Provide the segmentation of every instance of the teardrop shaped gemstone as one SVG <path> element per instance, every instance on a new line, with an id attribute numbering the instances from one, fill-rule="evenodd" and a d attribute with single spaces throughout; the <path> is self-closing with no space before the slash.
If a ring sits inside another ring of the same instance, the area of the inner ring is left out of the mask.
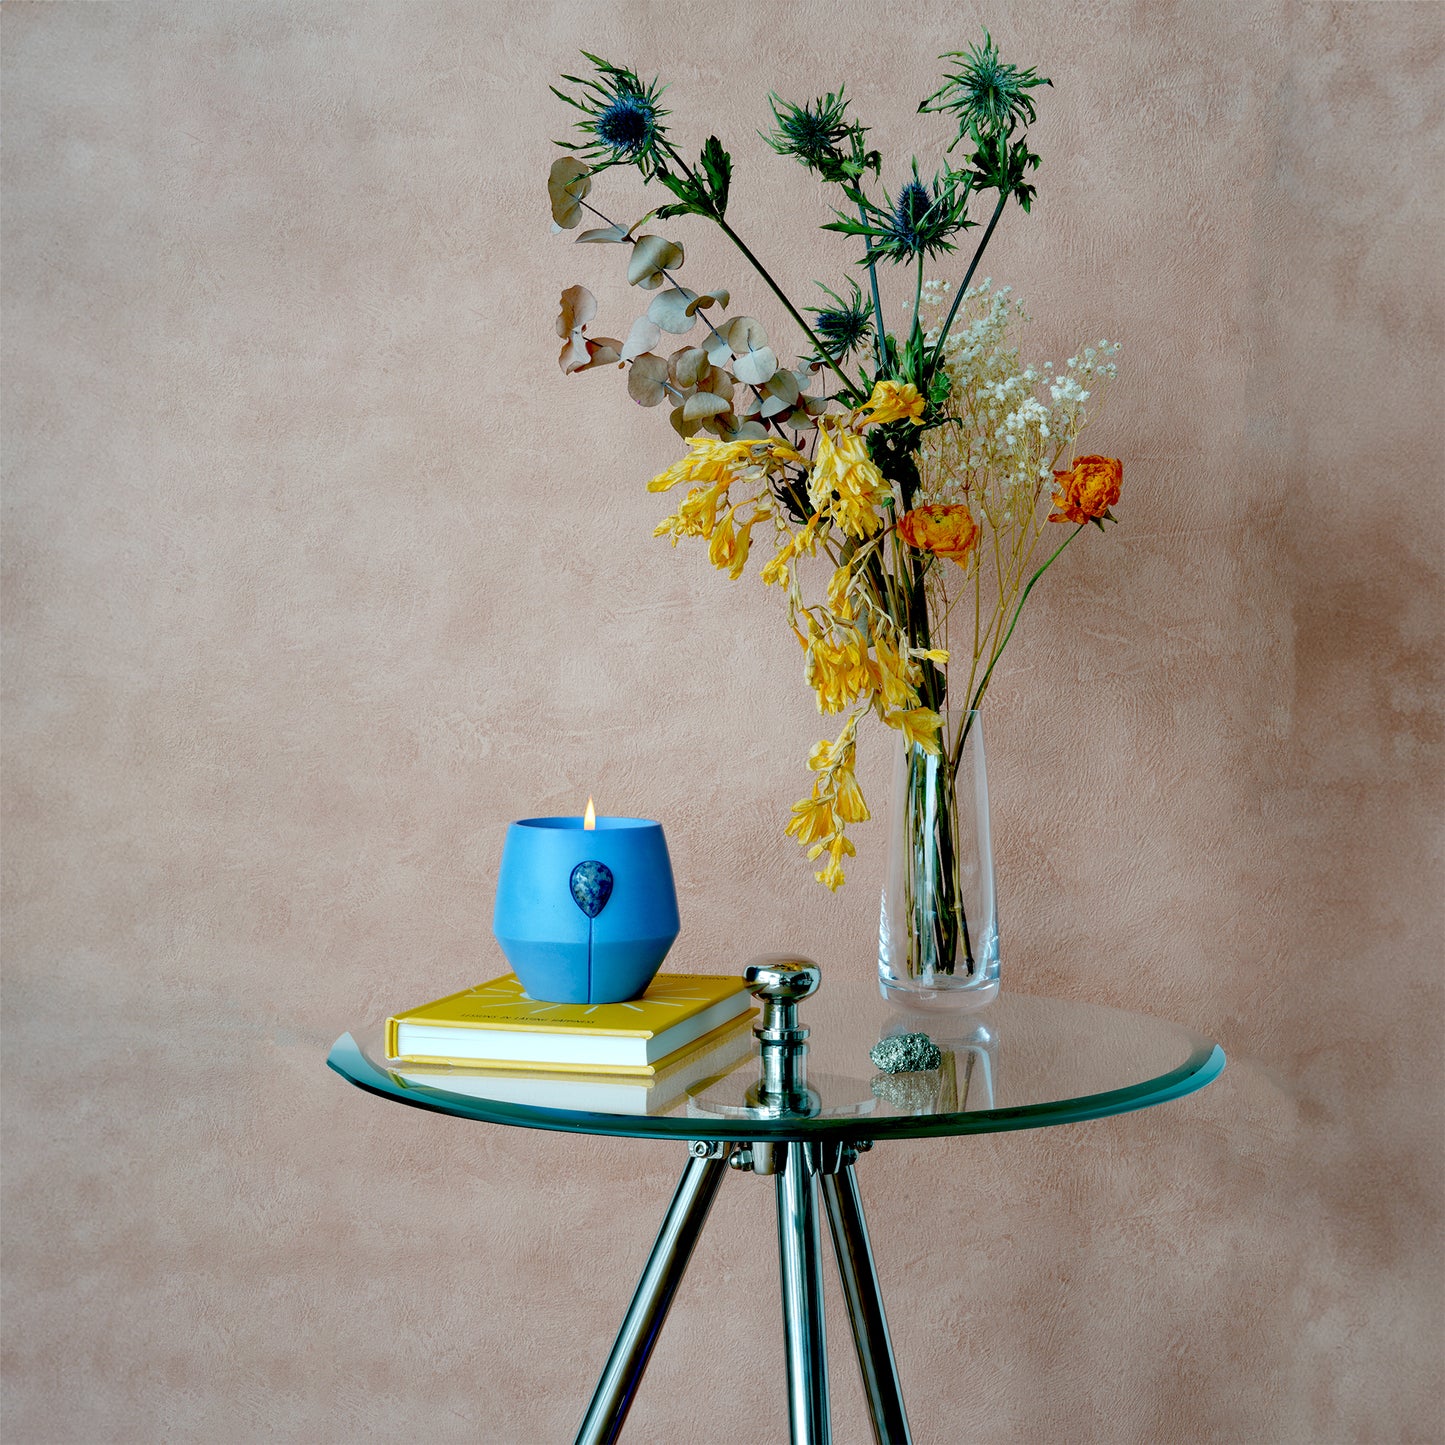
<path id="1" fill-rule="evenodd" d="M 604 864 L 594 859 L 580 862 L 573 870 L 570 877 L 570 889 L 575 902 L 581 911 L 589 918 L 596 918 L 610 900 L 614 882 L 612 871 Z"/>

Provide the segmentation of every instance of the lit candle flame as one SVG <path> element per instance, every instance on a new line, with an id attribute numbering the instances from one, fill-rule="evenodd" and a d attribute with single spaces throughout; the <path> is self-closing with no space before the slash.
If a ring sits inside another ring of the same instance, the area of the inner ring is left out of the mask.
<path id="1" fill-rule="evenodd" d="M 585 830 L 595 830 L 596 824 L 596 816 L 593 799 L 589 796 L 584 815 L 583 826 Z"/>

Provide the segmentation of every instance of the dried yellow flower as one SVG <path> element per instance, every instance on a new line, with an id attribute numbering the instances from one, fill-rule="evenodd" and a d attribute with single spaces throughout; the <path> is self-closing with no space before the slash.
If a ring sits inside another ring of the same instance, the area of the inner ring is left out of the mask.
<path id="1" fill-rule="evenodd" d="M 866 417 L 862 425 L 883 424 L 906 419 L 921 427 L 926 406 L 925 399 L 913 384 L 880 379 L 876 384 L 868 401 L 854 413 L 855 417 Z"/>

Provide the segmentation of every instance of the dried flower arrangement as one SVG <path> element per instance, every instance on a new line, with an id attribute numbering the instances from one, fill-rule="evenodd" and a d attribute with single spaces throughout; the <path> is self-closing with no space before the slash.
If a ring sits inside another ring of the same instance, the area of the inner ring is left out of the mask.
<path id="1" fill-rule="evenodd" d="M 931 180 L 912 163 L 895 195 L 880 185 L 883 164 L 841 90 L 800 105 L 770 96 L 773 126 L 763 139 L 833 189 L 838 201 L 823 229 L 861 240 L 866 289 L 851 278 L 804 312 L 788 297 L 728 219 L 733 160 L 715 135 L 705 140 L 696 164 L 686 161 L 669 135 L 660 84 L 588 53 L 592 71 L 553 93 L 580 113 L 547 182 L 555 231 L 572 231 L 592 217 L 576 241 L 624 247 L 628 283 L 656 295 L 620 338 L 589 335 L 598 303 L 581 285 L 563 291 L 557 327 L 564 373 L 626 367 L 628 395 L 643 407 L 665 406 L 688 451 L 650 484 L 651 491 L 688 490 L 656 534 L 705 541 L 710 562 L 735 579 L 745 573 L 759 529 L 768 542 L 760 580 L 781 589 L 820 712 L 844 717 L 839 732 L 812 748 L 810 794 L 794 805 L 787 829 L 817 865 L 817 880 L 836 891 L 854 847 L 846 829 L 870 816 L 854 772 L 858 721 L 871 711 L 917 752 L 943 758 L 955 773 L 965 740 L 1031 588 L 1086 524 L 1112 521 L 1122 472 L 1118 460 L 1074 453 L 1078 436 L 1114 374 L 1117 345 L 1102 340 L 1057 369 L 1022 362 L 1015 335 L 1026 317 L 1008 288 L 972 280 L 1010 200 L 1029 212 L 1039 158 L 1026 143 L 1038 89 L 1051 81 L 1005 62 L 987 33 L 982 43 L 946 56 L 950 72 L 917 110 L 950 116 L 957 130 Z M 749 316 L 725 317 L 732 288 L 689 289 L 677 277 L 686 260 L 683 244 L 643 227 L 691 215 L 719 227 L 781 304 L 804 342 L 792 362 L 783 361 L 761 323 Z M 629 226 L 599 210 L 593 186 L 606 171 L 626 165 L 671 197 Z M 924 275 L 927 260 L 950 254 L 981 221 L 970 213 L 985 195 L 994 199 L 962 279 L 949 293 Z M 885 326 L 879 270 L 908 267 L 911 296 L 897 335 Z M 1058 547 L 1040 547 L 1050 522 L 1073 525 Z M 963 144 L 968 158 L 956 168 L 948 155 Z M 940 926 L 968 934 L 963 918 Z"/>

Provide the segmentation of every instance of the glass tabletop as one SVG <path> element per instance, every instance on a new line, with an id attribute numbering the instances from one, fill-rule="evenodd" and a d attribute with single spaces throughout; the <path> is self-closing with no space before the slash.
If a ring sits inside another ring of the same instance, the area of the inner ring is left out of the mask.
<path id="1" fill-rule="evenodd" d="M 839 1140 L 939 1136 L 1034 1128 L 1096 1118 L 1159 1104 L 1201 1089 L 1222 1071 L 1226 1059 L 1217 1044 L 1180 1026 L 1143 1015 L 1073 1001 L 1008 992 L 974 1014 L 903 1014 L 883 1001 L 871 982 L 825 978 L 821 990 L 801 1005 L 801 1022 L 808 1027 L 807 1090 L 796 1108 L 782 1115 L 756 1102 L 760 1049 L 752 1034 L 755 1012 L 716 1032 L 653 1077 L 600 1076 L 406 1064 L 386 1057 L 382 1020 L 343 1034 L 331 1048 L 328 1065 L 360 1088 L 414 1107 L 491 1123 L 568 1132 L 713 1140 Z M 940 1067 L 915 1073 L 881 1074 L 869 1058 L 872 1047 L 888 1035 L 926 1032 L 943 1054 Z"/>

